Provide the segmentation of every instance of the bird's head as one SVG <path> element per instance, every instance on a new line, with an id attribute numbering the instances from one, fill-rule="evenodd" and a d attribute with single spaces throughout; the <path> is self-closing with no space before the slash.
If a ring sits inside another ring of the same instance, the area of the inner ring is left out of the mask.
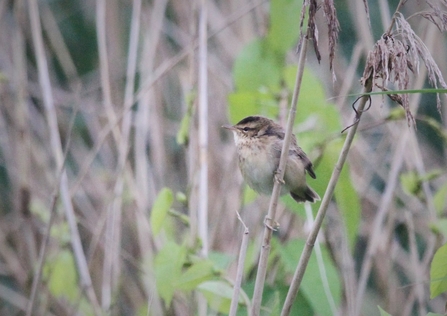
<path id="1" fill-rule="evenodd" d="M 273 121 L 265 117 L 259 116 L 248 116 L 240 121 L 235 125 L 224 125 L 223 127 L 232 131 L 237 138 L 248 138 L 259 137 L 268 134 L 273 131 L 277 129 L 277 124 Z"/>

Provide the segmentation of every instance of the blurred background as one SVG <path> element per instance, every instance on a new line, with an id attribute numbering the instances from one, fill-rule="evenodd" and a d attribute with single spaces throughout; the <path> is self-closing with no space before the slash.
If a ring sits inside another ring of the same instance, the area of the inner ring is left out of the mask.
<path id="1" fill-rule="evenodd" d="M 0 239 L 0 315 L 57 315 L 227 315 L 243 229 L 237 210 L 250 232 L 242 287 L 245 297 L 251 298 L 269 198 L 255 193 L 244 185 L 237 163 L 232 134 L 220 127 L 254 114 L 268 116 L 285 125 L 295 80 L 302 1 L 298 0 L 247 1 L 243 0 L 207 1 L 207 147 L 200 147 L 199 130 L 203 127 L 199 111 L 199 20 L 204 8 L 202 1 L 134 0 L 42 0 L 0 1 Z M 325 225 L 291 314 L 296 315 L 345 315 L 350 306 L 358 306 L 361 315 L 379 315 L 378 305 L 392 315 L 424 315 L 429 312 L 444 313 L 446 295 L 430 298 L 430 264 L 436 250 L 447 240 L 446 97 L 441 95 L 441 109 L 437 108 L 436 94 L 409 94 L 410 107 L 416 122 L 408 124 L 404 110 L 385 96 L 372 96 L 370 109 L 364 114 L 325 221 Z M 335 6 L 341 27 L 332 72 L 329 67 L 328 31 L 323 10 L 317 11 L 320 63 L 309 48 L 294 132 L 300 145 L 314 163 L 317 179 L 307 181 L 322 197 L 346 135 L 340 132 L 354 121 L 352 105 L 361 89 L 360 81 L 368 52 L 389 26 L 399 1 L 369 1 L 369 18 L 362 1 L 336 0 Z M 280 230 L 274 233 L 262 309 L 265 315 L 278 315 L 318 204 L 299 206 L 290 197 L 282 197 L 277 213 Z M 446 7 L 439 1 L 407 1 L 400 11 L 430 51 L 442 74 L 447 74 L 446 22 L 427 13 L 436 11 L 445 18 Z M 423 62 L 410 73 L 409 89 L 430 88 Z M 238 314 L 247 315 L 247 299 L 241 298 Z"/>

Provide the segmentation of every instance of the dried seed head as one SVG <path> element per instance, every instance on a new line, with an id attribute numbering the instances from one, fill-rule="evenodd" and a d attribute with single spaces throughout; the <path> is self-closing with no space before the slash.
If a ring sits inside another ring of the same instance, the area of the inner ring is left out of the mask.
<path id="1" fill-rule="evenodd" d="M 321 55 L 319 50 L 318 35 L 318 30 L 316 22 L 316 14 L 320 7 L 316 0 L 305 0 L 302 7 L 300 23 L 300 39 L 298 45 L 298 50 L 300 49 L 302 40 L 304 39 L 303 28 L 305 13 L 308 7 L 308 15 L 307 36 L 312 40 L 314 49 L 318 62 L 321 62 Z M 336 11 L 333 0 L 323 0 L 323 9 L 328 29 L 329 62 L 332 73 L 333 79 L 335 82 L 335 74 L 333 68 L 333 61 L 335 54 L 335 49 L 338 38 L 338 35 L 340 28 L 339 22 L 337 18 Z"/>
<path id="2" fill-rule="evenodd" d="M 369 52 L 362 80 L 363 81 L 372 76 L 374 86 L 381 86 L 386 87 L 390 82 L 395 84 L 399 90 L 403 90 L 407 89 L 409 82 L 409 75 L 408 70 L 413 71 L 412 61 L 408 57 L 407 48 L 401 41 L 389 35 L 384 34 L 375 44 L 373 50 Z M 412 118 L 409 108 L 408 95 L 402 95 L 402 105 L 406 111 L 408 120 Z"/>
<path id="3" fill-rule="evenodd" d="M 447 90 L 447 86 L 440 70 L 433 58 L 430 52 L 422 40 L 416 35 L 407 21 L 401 14 L 398 14 L 396 20 L 396 33 L 401 37 L 403 42 L 408 46 L 408 51 L 409 59 L 413 61 L 416 66 L 416 71 L 418 71 L 419 65 L 419 59 L 422 59 L 427 70 L 427 74 L 430 84 L 438 89 L 438 85 Z M 441 105 L 439 94 L 437 94 L 437 106 L 439 112 Z M 447 23 L 443 25 L 446 27 Z"/>
<path id="4" fill-rule="evenodd" d="M 329 57 L 330 69 L 332 72 L 333 81 L 335 81 L 335 74 L 333 68 L 333 61 L 335 54 L 335 47 L 338 40 L 338 34 L 340 30 L 340 26 L 339 22 L 337 18 L 336 10 L 334 5 L 333 0 L 324 0 L 323 5 L 324 14 L 326 18 L 326 22 L 328 27 L 329 53 Z"/>
<path id="5" fill-rule="evenodd" d="M 409 71 L 418 71 L 419 67 L 419 60 L 422 59 L 427 70 L 429 81 L 436 89 L 439 85 L 446 89 L 447 86 L 443 78 L 442 74 L 427 48 L 420 38 L 416 35 L 408 23 L 398 11 L 394 17 L 396 30 L 391 34 L 385 33 L 375 44 L 373 50 L 369 52 L 366 63 L 362 79 L 362 83 L 372 75 L 373 84 L 385 91 L 387 84 L 392 83 L 397 86 L 398 90 L 407 90 L 409 82 Z M 392 99 L 402 105 L 406 112 L 406 115 L 409 122 L 413 120 L 409 107 L 408 94 L 404 94 L 399 97 L 393 95 Z M 437 102 L 438 110 L 440 110 L 440 98 L 437 94 Z"/>
<path id="6" fill-rule="evenodd" d="M 417 14 L 425 18 L 431 22 L 436 25 L 441 32 L 446 31 L 447 31 L 447 12 L 441 9 L 438 5 L 431 2 L 432 1 L 426 0 L 427 4 L 429 5 L 432 10 L 433 11 L 423 11 Z M 442 2 L 446 7 L 447 5 L 447 1 L 445 0 L 441 0 L 441 4 Z"/>

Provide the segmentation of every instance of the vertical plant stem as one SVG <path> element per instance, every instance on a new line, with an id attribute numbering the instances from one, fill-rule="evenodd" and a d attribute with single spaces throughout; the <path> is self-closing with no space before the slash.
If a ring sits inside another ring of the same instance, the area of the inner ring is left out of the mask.
<path id="1" fill-rule="evenodd" d="M 300 52 L 296 79 L 285 135 L 279 165 L 276 176 L 279 181 L 275 181 L 269 207 L 267 218 L 265 219 L 274 224 L 278 201 L 287 161 L 290 143 L 296 112 L 298 99 L 304 70 L 306 54 L 309 39 L 307 35 L 303 40 L 302 46 Z M 255 316 L 259 315 L 262 301 L 262 296 L 266 274 L 272 234 L 272 229 L 266 225 L 264 229 L 261 251 L 252 302 L 251 316 Z"/>
<path id="2" fill-rule="evenodd" d="M 285 316 L 289 315 L 294 300 L 297 294 L 313 249 L 314 245 L 333 194 L 348 153 L 357 129 L 359 121 L 358 121 L 350 128 L 346 138 L 338 160 L 330 179 L 328 186 L 324 195 L 312 229 L 307 239 L 305 247 L 301 255 L 299 263 L 295 273 L 284 304 L 281 316 Z M 368 96 L 364 96 L 360 100 L 359 106 L 357 110 L 358 112 L 356 119 L 360 120 L 362 112 L 369 98 Z M 371 92 L 372 88 L 372 81 L 371 77 L 366 80 L 363 93 Z"/>
<path id="3" fill-rule="evenodd" d="M 412 137 L 416 137 L 408 130 L 404 130 L 396 141 L 397 147 L 393 156 L 388 178 L 386 181 L 386 187 L 381 199 L 372 228 L 365 256 L 363 260 L 362 267 L 359 276 L 355 308 L 357 314 L 360 312 L 363 299 L 365 293 L 368 280 L 372 266 L 372 261 L 380 243 L 382 232 L 382 224 L 387 213 L 398 181 L 399 172 L 403 162 L 404 151 L 407 147 Z M 426 68 L 422 68 L 414 85 L 415 89 L 421 89 L 426 79 Z M 420 104 L 421 94 L 413 94 L 410 104 L 414 105 L 411 112 L 416 113 Z M 428 198 L 427 201 L 431 216 L 434 214 L 434 208 L 432 202 L 431 194 L 428 189 L 426 192 Z M 416 166 L 423 167 L 420 154 L 414 153 L 413 159 L 416 163 Z M 429 41 L 425 44 L 432 49 L 436 36 L 428 36 Z M 436 31 L 436 27 L 431 27 L 427 30 L 432 34 Z M 427 183 L 423 180 L 423 189 L 427 188 Z M 430 242 L 427 249 L 431 249 Z M 415 145 L 418 142 L 414 141 Z"/>
<path id="4" fill-rule="evenodd" d="M 208 66 L 207 33 L 207 0 L 200 0 L 200 7 L 199 28 L 198 77 L 199 103 L 198 115 L 199 115 L 199 169 L 199 196 L 198 214 L 197 218 L 198 222 L 198 234 L 202 243 L 201 254 L 204 258 L 208 256 L 208 167 L 208 81 L 207 70 Z M 198 312 L 199 316 L 203 316 L 207 315 L 207 306 L 205 298 L 199 294 L 198 299 Z"/>
<path id="5" fill-rule="evenodd" d="M 327 275 L 323 257 L 320 243 L 318 240 L 318 234 L 317 236 L 315 250 L 318 266 L 320 274 L 320 278 L 322 282 L 325 294 L 333 315 L 337 315 L 337 307 L 334 298 L 330 289 L 329 283 Z M 304 207 L 306 212 L 306 217 L 311 226 L 314 224 L 314 219 L 311 204 L 305 203 Z"/>
<path id="6" fill-rule="evenodd" d="M 126 112 L 123 117 L 121 128 L 122 133 L 118 145 L 118 161 L 115 172 L 116 180 L 113 192 L 113 200 L 110 206 L 111 215 L 107 223 L 107 235 L 110 239 L 108 249 L 105 249 L 105 253 L 110 254 L 104 257 L 109 258 L 110 262 L 104 261 L 104 266 L 108 265 L 109 270 L 103 270 L 111 275 L 104 275 L 104 278 L 108 278 L 112 281 L 108 285 L 107 292 L 103 294 L 103 298 L 107 298 L 103 302 L 104 309 L 109 311 L 111 302 L 111 293 L 114 292 L 119 280 L 121 262 L 120 258 L 121 242 L 122 197 L 124 186 L 124 173 L 128 152 L 130 128 L 131 126 L 132 112 Z M 137 60 L 138 42 L 140 23 L 141 0 L 134 0 L 133 3 L 131 26 L 129 40 L 129 47 L 127 65 L 126 78 L 125 97 L 123 107 L 127 104 L 133 104 L 133 93 Z"/>
<path id="7" fill-rule="evenodd" d="M 145 290 L 147 298 L 148 312 L 152 315 L 163 315 L 163 304 L 157 292 L 154 271 L 154 259 L 157 246 L 157 241 L 152 238 L 151 230 L 147 218 L 147 211 L 155 196 L 156 184 L 154 161 L 148 160 L 147 149 L 150 134 L 154 133 L 151 129 L 151 115 L 154 115 L 154 109 L 150 107 L 155 103 L 153 83 L 160 78 L 155 67 L 157 51 L 160 47 L 162 36 L 161 32 L 165 17 L 167 0 L 155 0 L 150 6 L 143 3 L 143 12 L 141 16 L 143 44 L 139 66 L 140 79 L 147 82 L 152 80 L 152 84 L 146 86 L 144 82 L 139 83 L 139 93 L 133 93 L 132 102 L 126 102 L 123 110 L 127 112 L 134 101 L 138 103 L 134 116 L 134 128 L 133 151 L 135 175 L 135 182 L 138 192 L 136 197 L 138 208 L 136 215 L 140 254 L 144 258 L 145 282 Z M 148 17 L 147 22 L 142 16 Z M 154 116 L 154 120 L 160 119 Z"/>
<path id="8" fill-rule="evenodd" d="M 41 279 L 43 267 L 46 255 L 48 243 L 50 238 L 50 234 L 51 228 L 53 224 L 56 211 L 56 204 L 58 196 L 56 192 L 52 198 L 50 212 L 50 217 L 43 238 L 40 250 L 39 257 L 37 264 L 36 272 L 35 272 L 31 289 L 30 297 L 27 305 L 26 316 L 31 316 L 33 311 L 36 307 L 34 305 L 38 287 L 39 287 Z"/>
<path id="9" fill-rule="evenodd" d="M 238 212 L 237 217 L 242 224 L 244 228 L 244 232 L 243 234 L 242 241 L 240 249 L 238 263 L 237 267 L 236 278 L 234 286 L 234 290 L 230 308 L 229 316 L 234 316 L 236 315 L 239 299 L 239 295 L 242 281 L 244 265 L 248 244 L 249 238 L 249 232 L 248 228 L 242 220 Z"/>
<path id="10" fill-rule="evenodd" d="M 208 253 L 208 183 L 208 102 L 207 51 L 207 0 L 201 0 L 201 7 L 199 25 L 199 103 L 199 139 L 200 169 L 199 192 L 198 224 L 199 236 L 202 241 L 202 247 L 201 252 L 202 256 L 207 257 Z"/>
<path id="11" fill-rule="evenodd" d="M 69 191 L 67 175 L 63 165 L 63 154 L 57 120 L 56 110 L 54 104 L 47 61 L 44 50 L 41 27 L 37 2 L 36 0 L 28 0 L 29 10 L 29 15 L 31 24 L 32 36 L 38 68 L 39 82 L 42 90 L 43 100 L 47 121 L 49 126 L 50 140 L 50 145 L 57 169 L 61 171 L 61 176 L 59 186 L 60 194 L 70 231 L 71 242 L 80 277 L 81 284 L 86 289 L 86 294 L 92 305 L 96 315 L 100 315 L 101 311 L 94 291 L 92 286 L 92 282 L 88 267 L 87 261 L 82 246 L 72 203 Z M 28 310 L 33 310 L 33 302 L 30 302 Z"/>
<path id="12" fill-rule="evenodd" d="M 102 299 L 101 301 L 103 310 L 109 311 L 111 305 L 112 293 L 118 282 L 119 269 L 118 264 L 119 243 L 116 242 L 117 236 L 119 240 L 118 225 L 119 216 L 112 204 L 107 207 L 107 217 L 106 224 L 102 284 L 101 288 Z M 100 67 L 101 84 L 103 103 L 109 121 L 114 121 L 116 118 L 112 105 L 111 90 L 109 75 L 108 56 L 106 36 L 106 0 L 97 0 L 96 5 L 96 19 L 98 46 Z M 117 129 L 114 129 L 114 133 L 118 147 L 120 142 L 121 137 L 117 137 Z"/>

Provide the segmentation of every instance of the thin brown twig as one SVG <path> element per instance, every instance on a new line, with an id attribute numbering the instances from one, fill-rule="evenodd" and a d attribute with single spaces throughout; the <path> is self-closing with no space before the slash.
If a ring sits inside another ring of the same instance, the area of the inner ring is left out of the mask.
<path id="1" fill-rule="evenodd" d="M 245 260 L 248 244 L 249 238 L 249 229 L 245 224 L 240 216 L 239 212 L 236 211 L 238 220 L 241 222 L 244 228 L 244 234 L 243 232 L 242 242 L 240 247 L 239 256 L 237 267 L 236 278 L 233 288 L 234 290 L 230 308 L 229 316 L 235 316 L 236 314 L 239 301 L 239 295 L 241 288 L 242 279 Z M 246 309 L 250 310 L 250 306 Z"/>

